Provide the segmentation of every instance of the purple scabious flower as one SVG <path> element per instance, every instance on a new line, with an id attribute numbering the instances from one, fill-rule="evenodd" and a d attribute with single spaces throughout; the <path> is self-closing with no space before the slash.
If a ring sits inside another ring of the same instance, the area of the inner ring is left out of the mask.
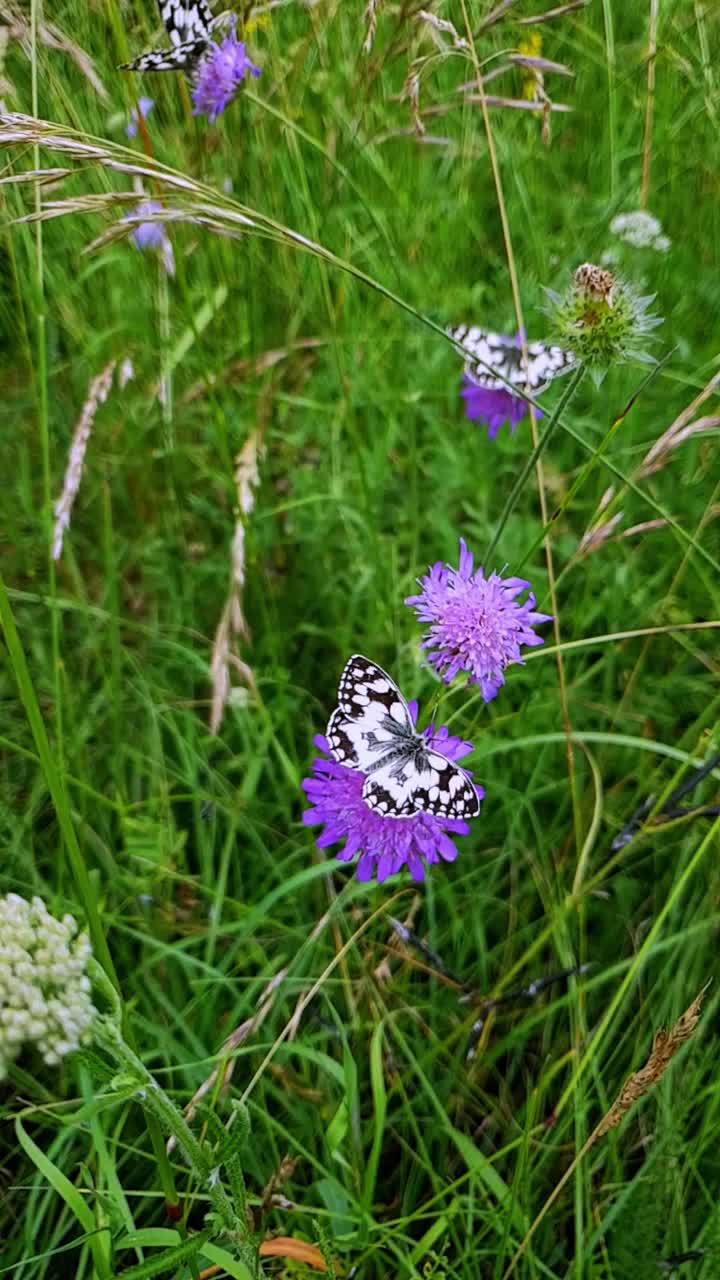
<path id="1" fill-rule="evenodd" d="M 464 374 L 461 395 L 465 402 L 465 413 L 469 421 L 483 421 L 487 427 L 489 440 L 494 440 L 502 426 L 508 422 L 511 434 L 515 432 L 517 425 L 528 412 L 528 405 L 526 401 L 505 389 L 492 389 L 481 386 L 468 376 Z"/>
<path id="2" fill-rule="evenodd" d="M 194 106 L 193 115 L 207 115 L 210 124 L 223 112 L 235 95 L 248 70 L 255 77 L 260 76 L 260 69 L 252 64 L 246 53 L 245 43 L 237 40 L 234 21 L 232 31 L 219 45 L 212 40 L 198 70 L 192 96 Z"/>
<path id="3" fill-rule="evenodd" d="M 139 250 L 146 251 L 158 251 L 161 255 L 163 265 L 168 275 L 174 275 L 175 267 L 172 245 L 167 235 L 164 222 L 157 220 L 138 223 L 130 238 Z M 160 213 L 163 207 L 159 202 L 151 200 L 142 200 L 132 216 L 133 221 L 138 217 Z"/>
<path id="4" fill-rule="evenodd" d="M 336 855 L 340 861 L 349 862 L 358 854 L 356 873 L 357 880 L 367 882 L 375 876 L 380 884 L 405 866 L 414 881 L 423 881 L 426 867 L 442 861 L 453 862 L 457 856 L 457 850 L 450 836 L 468 835 L 469 825 L 464 820 L 437 817 L 424 812 L 398 818 L 383 815 L 369 808 L 361 796 L 366 775 L 328 758 L 318 757 L 312 762 L 313 776 L 304 780 L 302 786 L 310 801 L 312 807 L 303 813 L 303 823 L 309 826 L 322 824 L 325 830 L 316 838 L 319 849 L 344 841 L 344 846 Z M 423 732 L 433 749 L 453 761 L 457 761 L 473 750 L 472 744 L 450 735 L 446 727 L 435 730 L 431 723 Z M 314 745 L 326 756 L 330 756 L 329 744 L 323 735 L 314 737 Z M 409 702 L 408 707 L 414 722 L 417 716 L 417 702 Z M 484 798 L 484 788 L 475 786 L 479 799 Z"/>
<path id="5" fill-rule="evenodd" d="M 148 97 L 142 96 L 138 100 L 137 106 L 133 108 L 130 115 L 130 119 L 125 129 L 126 136 L 129 138 L 135 138 L 138 133 L 139 118 L 146 119 L 154 105 L 154 100 Z"/>
<path id="6" fill-rule="evenodd" d="M 535 598 L 527 581 L 513 577 L 504 579 L 494 571 L 486 578 L 481 567 L 473 573 L 473 557 L 461 537 L 458 569 L 437 561 L 419 582 L 420 594 L 406 598 L 405 603 L 414 608 L 419 621 L 431 624 L 423 640 L 423 648 L 429 649 L 428 660 L 448 684 L 459 672 L 468 672 L 471 684 L 479 684 L 484 701 L 490 702 L 504 683 L 503 670 L 511 663 L 523 664 L 520 647 L 541 645 L 544 641 L 532 631 L 533 626 L 552 620 L 552 616 L 535 612 Z M 527 589 L 527 599 L 522 603 L 516 598 Z"/>
<path id="7" fill-rule="evenodd" d="M 499 430 L 504 424 L 509 423 L 511 435 L 515 432 L 517 425 L 528 412 L 528 402 L 504 387 L 494 388 L 483 386 L 481 382 L 465 373 L 461 390 L 461 395 L 465 401 L 466 418 L 470 421 L 483 421 L 488 429 L 488 439 L 492 441 L 496 438 Z M 518 331 L 514 341 L 516 347 L 521 348 L 524 331 Z M 542 417 L 541 411 L 536 410 L 537 417 Z"/>

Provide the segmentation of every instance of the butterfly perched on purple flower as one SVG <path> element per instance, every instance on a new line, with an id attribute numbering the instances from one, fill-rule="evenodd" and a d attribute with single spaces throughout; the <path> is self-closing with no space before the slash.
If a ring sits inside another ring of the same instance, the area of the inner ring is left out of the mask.
<path id="1" fill-rule="evenodd" d="M 363 882 L 375 877 L 380 882 L 405 867 L 415 881 L 423 880 L 426 866 L 455 859 L 458 852 L 450 836 L 463 836 L 471 830 L 466 820 L 477 816 L 484 791 L 457 762 L 474 749 L 471 744 L 449 734 L 447 728 L 429 725 L 420 733 L 416 730 L 417 702 L 407 702 L 389 674 L 368 659 L 356 654 L 347 663 L 339 683 L 338 706 L 330 718 L 326 735 L 314 739 L 323 756 L 314 759 L 312 775 L 301 784 L 312 805 L 303 815 L 304 824 L 324 826 L 317 840 L 319 850 L 336 843 L 344 844 L 337 856 L 343 862 L 357 857 L 357 878 Z"/>
<path id="2" fill-rule="evenodd" d="M 575 362 L 571 354 L 559 347 L 537 341 L 526 344 L 527 364 L 523 358 L 521 333 L 514 337 L 485 330 L 476 326 L 460 325 L 448 329 L 449 336 L 462 347 L 466 355 L 461 393 L 465 403 L 466 417 L 471 421 L 483 420 L 488 428 L 488 439 L 494 439 L 502 425 L 509 422 L 511 434 L 528 411 L 527 395 L 537 396 L 546 390 L 552 380 L 570 370 Z M 524 395 L 514 394 L 514 387 Z"/>
<path id="3" fill-rule="evenodd" d="M 147 52 L 119 69 L 137 71 L 183 71 L 190 77 L 193 87 L 194 115 L 206 114 L 211 122 L 227 107 L 247 72 L 257 77 L 260 72 L 247 55 L 244 42 L 236 39 L 236 20 L 233 16 L 231 30 L 219 45 L 212 37 L 213 33 L 224 21 L 227 15 L 213 17 L 205 0 L 157 0 L 160 13 L 171 47 Z"/>

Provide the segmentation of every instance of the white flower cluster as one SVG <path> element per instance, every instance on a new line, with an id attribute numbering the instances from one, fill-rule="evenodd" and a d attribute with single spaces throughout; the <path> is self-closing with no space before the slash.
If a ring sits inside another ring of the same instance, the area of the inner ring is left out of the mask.
<path id="1" fill-rule="evenodd" d="M 639 210 L 634 212 L 617 215 L 610 223 L 610 231 L 620 239 L 636 248 L 651 248 L 659 252 L 667 252 L 671 244 L 670 239 L 662 233 L 662 228 L 658 219 L 645 211 Z"/>
<path id="2" fill-rule="evenodd" d="M 0 1080 L 6 1075 L 9 1064 L 17 1057 L 24 1045 L 36 1047 L 46 1063 L 53 1066 L 85 1040 L 95 1012 L 90 996 L 91 980 L 85 975 L 91 946 L 85 934 L 77 935 L 78 924 L 70 914 L 58 920 L 49 913 L 42 899 L 35 897 L 30 902 L 15 893 L 0 897 Z"/>

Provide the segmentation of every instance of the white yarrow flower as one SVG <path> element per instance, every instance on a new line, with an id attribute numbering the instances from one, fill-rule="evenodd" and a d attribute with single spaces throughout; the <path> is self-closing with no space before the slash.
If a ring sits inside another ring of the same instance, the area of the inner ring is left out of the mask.
<path id="1" fill-rule="evenodd" d="M 651 248 L 659 252 L 666 252 L 670 247 L 671 241 L 666 235 L 662 234 L 662 227 L 658 219 L 646 211 L 640 210 L 633 212 L 620 214 L 613 218 L 610 224 L 610 232 L 634 248 Z"/>
<path id="2" fill-rule="evenodd" d="M 86 970 L 91 951 L 87 935 L 78 933 L 77 921 L 68 913 L 60 921 L 49 913 L 42 899 L 35 897 L 30 902 L 16 894 L 0 895 L 0 1080 L 5 1076 L 9 1065 L 25 1047 L 34 1047 L 48 1065 L 55 1065 L 86 1041 L 95 1012 L 90 996 L 91 985 Z"/>

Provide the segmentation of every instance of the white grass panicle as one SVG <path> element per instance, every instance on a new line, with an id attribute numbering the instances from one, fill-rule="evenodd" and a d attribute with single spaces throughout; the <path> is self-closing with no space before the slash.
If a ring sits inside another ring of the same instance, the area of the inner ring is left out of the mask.
<path id="1" fill-rule="evenodd" d="M 112 385 L 116 362 L 113 358 L 91 382 L 81 415 L 73 435 L 61 494 L 54 506 L 54 516 L 52 558 L 57 561 L 62 553 L 64 534 L 70 524 L 72 509 L 81 483 L 87 447 L 98 408 L 106 400 Z"/>
<path id="2" fill-rule="evenodd" d="M 365 20 L 366 32 L 362 47 L 364 53 L 369 54 L 372 49 L 377 28 L 378 13 L 382 0 L 367 0 L 365 12 Z"/>
<path id="3" fill-rule="evenodd" d="M 63 53 L 70 57 L 102 102 L 106 103 L 110 100 L 108 93 L 96 70 L 92 60 L 83 48 L 75 42 L 56 25 L 44 20 L 41 14 L 37 27 L 37 39 L 45 48 Z M 30 58 L 32 47 L 32 29 L 29 6 L 23 7 L 14 0 L 3 0 L 0 12 L 2 19 L 2 26 L 1 30 L 9 41 L 17 41 L 21 46 L 26 56 Z"/>
<path id="4" fill-rule="evenodd" d="M 210 669 L 212 692 L 210 718 L 210 730 L 214 735 L 218 732 L 225 709 L 231 697 L 231 668 L 235 670 L 248 688 L 256 692 L 254 677 L 251 669 L 233 649 L 233 643 L 239 639 L 248 639 L 249 632 L 242 605 L 245 576 L 245 544 L 246 522 L 254 507 L 254 491 L 259 482 L 259 461 L 263 451 L 262 429 L 257 429 L 250 436 L 237 455 L 235 474 L 238 513 L 231 545 L 231 580 L 229 592 L 214 637 Z"/>

